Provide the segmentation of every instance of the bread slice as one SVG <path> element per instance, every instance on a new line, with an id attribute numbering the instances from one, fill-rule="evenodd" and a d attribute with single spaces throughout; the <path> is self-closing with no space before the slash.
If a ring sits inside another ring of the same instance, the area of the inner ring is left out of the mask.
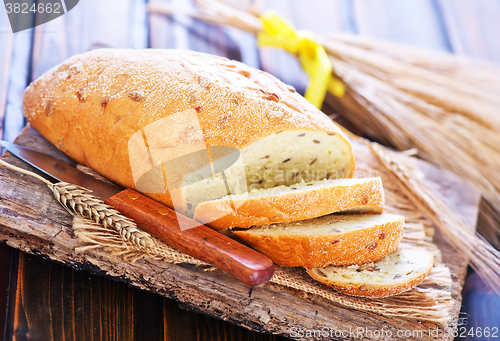
<path id="1" fill-rule="evenodd" d="M 307 271 L 312 278 L 345 294 L 364 297 L 385 297 L 406 291 L 418 285 L 432 269 L 433 263 L 433 255 L 424 250 L 408 249 L 396 251 L 375 262 L 361 265 L 343 266 L 333 266 L 308 268 Z"/>
<path id="2" fill-rule="evenodd" d="M 341 215 L 333 214 L 330 215 L 298 222 L 283 223 L 273 224 L 251 228 L 247 230 L 233 230 L 234 234 L 242 240 L 257 250 L 266 255 L 276 264 L 284 266 L 293 266 L 313 267 L 331 265 L 347 265 L 368 263 L 379 259 L 396 250 L 403 234 L 404 217 L 390 214 L 372 215 Z"/>
<path id="3" fill-rule="evenodd" d="M 367 213 L 383 213 L 384 195 L 381 178 L 370 178 L 342 179 L 317 181 L 307 183 L 303 181 L 295 185 L 287 186 L 281 186 L 269 189 L 254 190 L 241 195 L 229 195 L 218 200 L 203 202 L 196 208 L 194 219 L 202 223 L 208 223 L 213 228 L 220 230 L 233 227 L 248 228 L 255 225 L 264 225 L 274 223 L 297 221 L 318 217 L 341 211 L 357 209 Z"/>
<path id="4" fill-rule="evenodd" d="M 191 217 L 195 214 L 195 210 L 200 203 L 221 198 L 228 195 L 241 195 L 255 189 L 269 189 L 281 186 L 291 186 L 302 181 L 311 182 L 326 179 L 351 178 L 352 174 L 346 164 L 349 152 L 339 141 L 337 137 L 328 133 L 301 129 L 301 130 L 284 131 L 264 137 L 248 146 L 239 149 L 240 157 L 234 164 L 224 170 L 225 180 L 220 172 L 205 179 L 196 178 L 200 172 L 187 173 L 184 179 L 190 184 L 182 188 L 182 197 L 186 206 L 185 214 Z"/>

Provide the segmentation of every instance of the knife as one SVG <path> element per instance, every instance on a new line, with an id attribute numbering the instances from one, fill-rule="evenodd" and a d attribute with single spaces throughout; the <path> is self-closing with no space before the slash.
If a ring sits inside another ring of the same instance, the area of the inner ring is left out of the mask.
<path id="1" fill-rule="evenodd" d="M 164 205 L 159 203 L 132 189 L 123 189 L 92 177 L 74 167 L 51 156 L 28 148 L 0 140 L 0 145 L 13 154 L 56 180 L 71 183 L 92 190 L 92 194 L 117 210 L 125 216 L 134 220 L 140 229 L 153 235 L 162 241 L 176 249 L 213 266 L 240 280 L 246 285 L 255 286 L 267 283 L 274 273 L 274 265 L 270 259 L 254 250 L 206 226 L 202 225 Z M 181 232 L 180 223 L 193 226 L 193 223 L 198 226 Z"/>

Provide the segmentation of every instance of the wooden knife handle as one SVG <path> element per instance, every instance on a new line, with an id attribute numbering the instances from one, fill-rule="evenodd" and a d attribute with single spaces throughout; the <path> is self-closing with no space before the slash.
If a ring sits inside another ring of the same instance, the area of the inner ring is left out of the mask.
<path id="1" fill-rule="evenodd" d="M 106 203 L 114 207 L 124 215 L 134 220 L 140 229 L 151 234 L 176 249 L 214 266 L 240 280 L 247 285 L 256 286 L 267 283 L 274 273 L 274 265 L 270 259 L 254 250 L 241 244 L 222 234 L 204 225 L 181 231 L 179 225 L 178 219 L 192 220 L 184 215 L 178 214 L 174 210 L 151 199 L 131 189 L 127 189 L 107 199 Z"/>

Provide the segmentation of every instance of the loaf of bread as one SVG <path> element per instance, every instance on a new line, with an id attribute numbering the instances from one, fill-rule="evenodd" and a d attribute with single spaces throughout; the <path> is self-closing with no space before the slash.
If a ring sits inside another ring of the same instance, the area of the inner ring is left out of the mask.
<path id="1" fill-rule="evenodd" d="M 418 285 L 432 269 L 433 263 L 433 255 L 424 250 L 408 249 L 402 249 L 394 252 L 372 263 L 360 265 L 344 266 L 333 266 L 308 268 L 307 271 L 311 277 L 320 282 L 332 287 L 338 291 L 349 295 L 367 297 L 384 297 L 397 294 L 408 290 Z"/>
<path id="2" fill-rule="evenodd" d="M 260 252 L 266 255 L 276 264 L 284 266 L 322 267 L 328 265 L 347 265 L 368 263 L 379 259 L 396 250 L 403 234 L 404 217 L 390 214 L 373 215 L 339 214 L 333 214 L 322 217 L 296 222 L 273 224 L 255 227 L 245 230 L 232 230 L 236 236 Z"/>
<path id="3" fill-rule="evenodd" d="M 269 74 L 228 59 L 190 51 L 170 50 L 144 50 L 100 49 L 72 57 L 41 76 L 26 89 L 23 104 L 26 118 L 44 137 L 75 160 L 92 168 L 107 178 L 124 187 L 136 188 L 154 199 L 191 216 L 200 202 L 217 199 L 229 194 L 242 194 L 255 188 L 262 189 L 320 180 L 352 177 L 355 165 L 351 146 L 342 132 L 334 123 L 290 87 Z M 215 172 L 211 164 L 220 160 L 222 165 Z"/>
<path id="4" fill-rule="evenodd" d="M 218 230 L 234 227 L 248 228 L 254 225 L 264 225 L 274 223 L 304 220 L 342 211 L 373 213 L 383 213 L 384 195 L 381 178 L 369 178 L 343 179 L 317 181 L 308 183 L 304 182 L 289 186 L 280 186 L 269 189 L 255 189 L 248 193 L 240 195 L 230 195 L 217 200 L 203 202 L 196 208 L 194 219 L 200 222 L 205 223 Z"/>

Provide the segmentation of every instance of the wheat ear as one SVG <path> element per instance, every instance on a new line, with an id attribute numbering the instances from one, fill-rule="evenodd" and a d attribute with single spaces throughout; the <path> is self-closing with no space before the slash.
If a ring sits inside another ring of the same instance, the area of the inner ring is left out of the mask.
<path id="1" fill-rule="evenodd" d="M 41 176 L 37 174 L 15 166 L 0 159 L 0 164 L 9 168 L 36 178 L 45 183 L 59 203 L 72 215 L 78 215 L 85 218 L 90 219 L 106 228 L 113 229 L 119 233 L 125 241 L 129 241 L 142 248 L 153 248 L 155 245 L 149 234 L 138 229 L 136 223 L 132 220 L 122 215 L 111 206 L 106 204 L 101 200 L 92 195 L 90 190 L 76 185 L 63 182 L 59 182 L 54 184 Z"/>

